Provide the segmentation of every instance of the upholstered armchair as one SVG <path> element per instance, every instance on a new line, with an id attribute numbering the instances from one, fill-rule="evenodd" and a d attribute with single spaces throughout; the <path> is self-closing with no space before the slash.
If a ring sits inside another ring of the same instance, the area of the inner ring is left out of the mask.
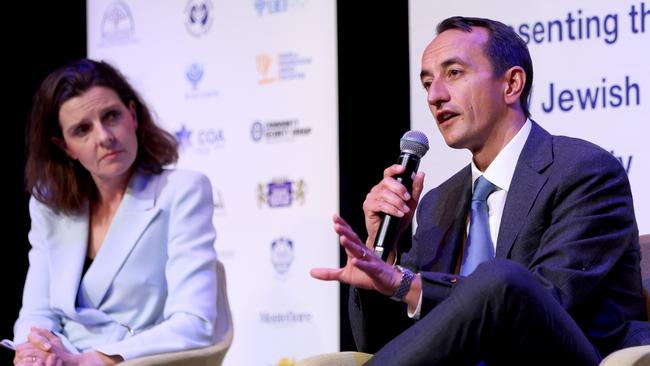
<path id="1" fill-rule="evenodd" d="M 137 358 L 120 363 L 119 366 L 217 366 L 221 364 L 232 342 L 233 336 L 233 330 L 232 317 L 227 295 L 225 269 L 222 263 L 218 260 L 217 277 L 218 285 L 216 302 L 217 310 L 217 320 L 215 328 L 218 341 L 216 344 L 209 347 L 184 351 L 160 354 Z"/>

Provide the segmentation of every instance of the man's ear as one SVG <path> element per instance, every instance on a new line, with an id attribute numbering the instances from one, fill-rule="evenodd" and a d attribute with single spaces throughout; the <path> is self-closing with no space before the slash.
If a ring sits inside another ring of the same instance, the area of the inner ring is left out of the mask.
<path id="1" fill-rule="evenodd" d="M 77 160 L 77 157 L 72 154 L 68 148 L 67 145 L 63 139 L 56 137 L 51 137 L 50 140 L 51 142 L 65 152 L 71 159 L 76 160 Z"/>
<path id="2" fill-rule="evenodd" d="M 525 72 L 522 67 L 518 66 L 513 66 L 505 72 L 504 77 L 504 99 L 507 104 L 511 105 L 519 102 L 522 93 L 526 82 L 526 76 Z"/>

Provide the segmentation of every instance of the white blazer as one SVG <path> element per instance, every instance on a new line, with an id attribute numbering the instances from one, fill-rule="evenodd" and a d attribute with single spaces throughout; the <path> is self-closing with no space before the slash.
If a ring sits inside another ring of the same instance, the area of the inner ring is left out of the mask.
<path id="1" fill-rule="evenodd" d="M 21 311 L 14 327 L 14 341 L 18 344 L 25 342 L 32 325 L 56 331 L 73 352 L 93 349 L 109 355 L 120 355 L 125 359 L 154 354 L 208 346 L 215 343 L 214 326 L 216 320 L 216 253 L 214 248 L 215 232 L 212 221 L 213 206 L 212 189 L 208 178 L 200 173 L 166 169 L 161 175 L 146 175 L 135 173 L 109 228 L 103 244 L 82 280 L 82 270 L 87 251 L 89 218 L 87 209 L 79 215 L 71 216 L 56 213 L 33 198 L 30 202 L 31 229 L 28 237 L 32 246 L 29 255 L 29 268 L 25 284 Z"/>

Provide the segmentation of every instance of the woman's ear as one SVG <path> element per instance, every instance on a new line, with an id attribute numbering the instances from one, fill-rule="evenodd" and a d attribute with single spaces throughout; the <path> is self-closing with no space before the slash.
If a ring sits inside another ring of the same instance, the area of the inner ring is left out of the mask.
<path id="1" fill-rule="evenodd" d="M 51 142 L 65 152 L 67 156 L 74 160 L 77 160 L 77 157 L 74 155 L 72 153 L 68 148 L 67 145 L 63 139 L 56 137 L 51 137 L 50 140 Z"/>
<path id="2" fill-rule="evenodd" d="M 138 124 L 137 115 L 137 109 L 134 101 L 132 100 L 131 100 L 128 105 L 130 113 L 134 122 L 134 126 L 137 131 Z"/>

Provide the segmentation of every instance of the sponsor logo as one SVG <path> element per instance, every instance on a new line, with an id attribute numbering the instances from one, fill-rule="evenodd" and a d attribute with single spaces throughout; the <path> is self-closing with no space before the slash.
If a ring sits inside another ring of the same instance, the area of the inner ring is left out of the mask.
<path id="1" fill-rule="evenodd" d="M 281 14 L 296 9 L 301 9 L 305 7 L 306 0 L 254 0 L 254 7 L 258 15 L 259 16 Z"/>
<path id="2" fill-rule="evenodd" d="M 224 133 L 222 129 L 209 128 L 192 130 L 188 128 L 183 124 L 180 129 L 174 132 L 181 152 L 192 150 L 199 153 L 205 154 L 209 154 L 212 149 L 223 147 L 225 140 Z"/>
<path id="3" fill-rule="evenodd" d="M 225 215 L 225 205 L 223 197 L 221 191 L 213 187 L 213 198 L 214 214 L 217 215 L 221 215 L 219 216 Z"/>
<path id="4" fill-rule="evenodd" d="M 295 357 L 290 357 L 292 358 L 287 357 L 283 357 L 274 365 L 277 366 L 294 366 L 296 365 L 296 361 Z"/>
<path id="5" fill-rule="evenodd" d="M 218 95 L 218 91 L 214 90 L 207 90 L 198 87 L 201 81 L 202 81 L 205 74 L 205 69 L 203 65 L 195 62 L 191 64 L 186 68 L 185 73 L 186 80 L 187 80 L 193 89 L 184 96 L 188 99 L 204 98 L 215 97 Z"/>
<path id="6" fill-rule="evenodd" d="M 203 36 L 209 31 L 214 17 L 212 4 L 210 0 L 189 0 L 185 9 L 185 24 L 189 33 L 197 37 Z"/>
<path id="7" fill-rule="evenodd" d="M 217 249 L 217 256 L 221 261 L 228 260 L 236 258 L 236 251 L 232 249 L 227 249 L 219 248 L 221 249 Z"/>
<path id="8" fill-rule="evenodd" d="M 290 207 L 295 202 L 296 202 L 303 206 L 305 199 L 305 189 L 306 185 L 303 179 L 293 181 L 283 178 L 277 179 L 265 184 L 258 184 L 258 205 L 260 208 L 266 205 L 271 208 L 275 208 Z"/>
<path id="9" fill-rule="evenodd" d="M 296 138 L 306 136 L 310 134 L 312 129 L 311 127 L 300 126 L 299 119 L 285 119 L 287 120 L 259 121 L 255 121 L 251 126 L 250 134 L 253 141 L 258 142 L 263 139 L 267 142 L 291 142 Z"/>
<path id="10" fill-rule="evenodd" d="M 182 128 L 174 132 L 177 141 L 179 145 L 179 149 L 184 152 L 190 145 L 190 140 L 192 132 L 191 130 L 187 129 L 185 125 L 183 123 Z"/>
<path id="11" fill-rule="evenodd" d="M 203 77 L 204 71 L 202 65 L 197 63 L 193 63 L 187 67 L 186 72 L 186 76 L 187 80 L 191 83 L 193 90 L 197 90 L 198 83 L 200 82 Z"/>
<path id="12" fill-rule="evenodd" d="M 135 23 L 129 7 L 124 2 L 118 1 L 110 4 L 104 12 L 100 25 L 101 41 L 99 46 L 110 46 L 124 44 L 134 42 L 135 27 Z"/>
<path id="13" fill-rule="evenodd" d="M 300 79 L 304 79 L 306 75 L 303 69 L 312 63 L 311 58 L 301 56 L 297 53 L 293 52 L 284 52 L 274 56 L 267 53 L 261 53 L 256 56 L 256 65 L 257 71 L 260 76 L 257 83 L 261 85 L 272 83 L 276 81 L 286 81 Z"/>
<path id="14" fill-rule="evenodd" d="M 298 324 L 311 323 L 313 318 L 313 314 L 306 312 L 301 312 L 287 311 L 285 312 L 260 312 L 260 319 L 262 323 L 269 324 Z"/>
<path id="15" fill-rule="evenodd" d="M 274 240 L 271 244 L 270 252 L 271 251 L 270 260 L 276 273 L 281 277 L 286 277 L 294 260 L 294 246 L 293 241 L 285 237 L 281 237 Z"/>

